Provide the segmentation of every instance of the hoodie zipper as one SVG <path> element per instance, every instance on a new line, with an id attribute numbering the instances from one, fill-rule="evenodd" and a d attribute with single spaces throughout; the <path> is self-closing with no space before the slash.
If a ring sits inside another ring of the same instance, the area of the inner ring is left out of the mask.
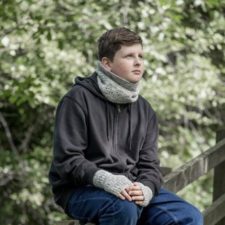
<path id="1" fill-rule="evenodd" d="M 119 114 L 121 111 L 120 105 L 118 103 L 116 106 L 117 109 L 115 119 L 114 135 L 114 150 L 117 155 L 118 153 L 117 149 L 118 141 L 118 131 L 117 133 L 118 128 Z"/>
<path id="2" fill-rule="evenodd" d="M 121 108 L 119 104 L 117 104 L 117 109 L 119 113 L 121 112 Z"/>

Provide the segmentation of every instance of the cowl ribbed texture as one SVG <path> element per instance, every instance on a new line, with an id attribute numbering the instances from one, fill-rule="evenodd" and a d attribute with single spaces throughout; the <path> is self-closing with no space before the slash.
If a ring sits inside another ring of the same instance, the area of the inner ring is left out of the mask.
<path id="1" fill-rule="evenodd" d="M 121 104 L 131 103 L 137 101 L 139 94 L 139 82 L 135 83 L 132 83 L 126 80 L 107 70 L 104 67 L 99 61 L 96 69 L 98 85 L 102 93 L 109 101 L 114 103 Z"/>
<path id="2" fill-rule="evenodd" d="M 104 170 L 98 170 L 95 174 L 93 178 L 93 184 L 97 187 L 101 188 L 108 192 L 117 196 L 126 188 L 132 185 L 132 183 L 128 178 L 123 175 L 115 175 L 111 173 Z"/>

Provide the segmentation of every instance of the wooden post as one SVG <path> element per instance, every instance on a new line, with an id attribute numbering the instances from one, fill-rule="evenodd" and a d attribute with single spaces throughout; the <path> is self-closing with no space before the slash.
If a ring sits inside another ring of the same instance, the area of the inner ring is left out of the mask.
<path id="1" fill-rule="evenodd" d="M 215 167 L 214 171 L 214 175 L 213 192 L 213 201 L 215 201 L 224 194 L 225 194 L 225 161 L 219 164 L 219 165 Z M 217 132 L 216 142 L 218 142 L 224 138 L 225 138 L 225 129 Z M 219 221 L 216 225 L 225 225 L 225 216 L 223 219 Z"/>

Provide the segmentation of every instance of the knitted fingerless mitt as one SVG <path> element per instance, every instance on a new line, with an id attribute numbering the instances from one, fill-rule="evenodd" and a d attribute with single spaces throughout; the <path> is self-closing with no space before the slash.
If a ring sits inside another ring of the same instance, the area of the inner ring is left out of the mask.
<path id="1" fill-rule="evenodd" d="M 115 175 L 111 173 L 104 170 L 98 170 L 95 174 L 93 178 L 93 184 L 97 187 L 104 189 L 104 190 L 117 196 L 126 188 L 133 184 L 132 183 L 128 178 L 123 175 Z"/>
<path id="2" fill-rule="evenodd" d="M 143 193 L 144 199 L 143 203 L 142 204 L 138 204 L 144 207 L 148 205 L 150 202 L 153 196 L 153 193 L 151 189 L 147 186 L 146 186 L 139 182 L 135 182 L 141 187 Z"/>

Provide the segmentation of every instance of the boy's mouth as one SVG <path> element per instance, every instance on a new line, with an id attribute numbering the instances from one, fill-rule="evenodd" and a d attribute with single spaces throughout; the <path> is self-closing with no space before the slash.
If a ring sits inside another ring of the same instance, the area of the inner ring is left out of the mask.
<path id="1" fill-rule="evenodd" d="M 133 70 L 132 72 L 137 75 L 140 75 L 141 74 L 141 70 Z"/>

